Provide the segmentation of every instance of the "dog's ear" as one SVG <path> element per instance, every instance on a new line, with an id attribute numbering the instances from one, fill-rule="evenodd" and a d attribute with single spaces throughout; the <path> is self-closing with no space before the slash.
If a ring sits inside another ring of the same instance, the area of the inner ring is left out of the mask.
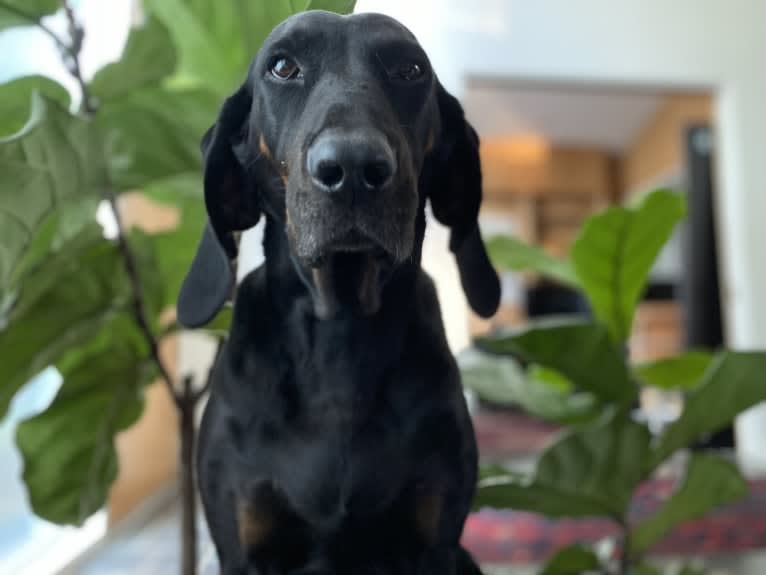
<path id="1" fill-rule="evenodd" d="M 190 269 L 181 288 L 177 309 L 179 322 L 186 327 L 194 328 L 209 322 L 222 307 L 232 292 L 234 281 L 233 261 L 237 256 L 237 247 L 233 232 L 250 228 L 256 224 L 260 216 L 259 197 L 256 189 L 248 184 L 248 175 L 234 149 L 248 139 L 248 122 L 252 105 L 252 92 L 248 82 L 225 101 L 216 122 L 205 134 L 201 143 L 204 166 L 204 197 L 209 218 Z"/>
<path id="2" fill-rule="evenodd" d="M 433 212 L 437 220 L 451 228 L 450 247 L 456 258 L 463 289 L 470 305 L 475 312 L 484 317 L 491 317 L 496 311 L 500 301 L 500 285 L 499 280 L 486 252 L 478 226 L 478 218 L 482 195 L 482 186 L 478 134 L 466 120 L 460 103 L 438 83 L 436 89 L 440 129 L 438 137 L 426 160 L 428 173 L 427 190 Z"/>

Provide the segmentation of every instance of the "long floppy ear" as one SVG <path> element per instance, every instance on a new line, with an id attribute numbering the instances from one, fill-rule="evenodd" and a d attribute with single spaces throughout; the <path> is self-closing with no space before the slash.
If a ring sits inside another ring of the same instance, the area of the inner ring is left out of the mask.
<path id="1" fill-rule="evenodd" d="M 482 317 L 491 317 L 497 310 L 500 300 L 500 282 L 487 254 L 479 231 L 478 218 L 482 195 L 482 184 L 479 151 L 479 139 L 475 130 L 465 119 L 463 110 L 458 101 L 438 83 L 437 96 L 441 128 L 439 137 L 428 160 L 430 164 L 430 177 L 427 191 L 435 218 L 451 228 L 450 249 L 455 255 L 464 292 L 472 309 Z"/>
<path id="2" fill-rule="evenodd" d="M 234 286 L 234 274 L 232 260 L 237 258 L 237 247 L 233 232 L 250 228 L 256 224 L 260 216 L 259 198 L 254 186 L 249 185 L 247 174 L 234 149 L 247 138 L 248 121 L 252 105 L 252 95 L 250 86 L 247 82 L 224 102 L 216 122 L 203 137 L 201 145 L 204 163 L 204 194 L 206 207 L 209 217 L 194 259 L 182 286 L 177 305 L 178 321 L 189 329 L 208 323 L 224 305 Z"/>

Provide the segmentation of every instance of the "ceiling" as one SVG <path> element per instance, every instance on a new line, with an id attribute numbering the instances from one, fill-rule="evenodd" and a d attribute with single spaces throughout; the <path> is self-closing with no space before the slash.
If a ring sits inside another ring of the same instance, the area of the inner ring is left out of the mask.
<path id="1" fill-rule="evenodd" d="M 463 101 L 467 117 L 482 136 L 529 136 L 542 137 L 553 145 L 580 147 L 594 147 L 615 152 L 625 151 L 637 138 L 641 130 L 654 115 L 665 98 L 664 93 L 645 90 L 631 90 L 620 88 L 578 86 L 572 85 L 473 79 L 468 82 Z"/>

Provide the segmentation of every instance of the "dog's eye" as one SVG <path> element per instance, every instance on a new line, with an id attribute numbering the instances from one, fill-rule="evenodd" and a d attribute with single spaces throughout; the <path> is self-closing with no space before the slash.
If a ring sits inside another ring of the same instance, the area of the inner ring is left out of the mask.
<path id="1" fill-rule="evenodd" d="M 274 60 L 270 70 L 272 75 L 276 78 L 282 80 L 290 80 L 302 77 L 302 71 L 294 61 L 285 57 L 279 57 Z"/>
<path id="2" fill-rule="evenodd" d="M 417 80 L 423 76 L 424 72 L 423 66 L 413 62 L 408 62 L 399 66 L 395 74 L 398 79 L 410 82 Z"/>

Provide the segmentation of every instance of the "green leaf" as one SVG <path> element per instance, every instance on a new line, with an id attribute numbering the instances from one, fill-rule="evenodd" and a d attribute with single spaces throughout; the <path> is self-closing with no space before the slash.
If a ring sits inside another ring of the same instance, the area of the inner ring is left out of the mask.
<path id="1" fill-rule="evenodd" d="M 527 244 L 512 236 L 495 236 L 488 239 L 485 244 L 491 260 L 496 267 L 518 271 L 532 271 L 572 287 L 580 287 L 579 281 L 570 262 L 558 259 L 550 255 L 541 248 Z"/>
<path id="2" fill-rule="evenodd" d="M 614 341 L 625 342 L 631 331 L 635 308 L 644 288 L 647 276 L 656 257 L 671 235 L 675 226 L 685 215 L 685 205 L 683 196 L 661 189 L 649 195 L 635 208 L 613 207 L 590 218 L 585 224 L 572 247 L 571 258 L 577 275 L 588 296 L 595 315 L 607 325 Z"/>
<path id="3" fill-rule="evenodd" d="M 144 193 L 152 200 L 173 205 L 179 211 L 179 222 L 176 229 L 152 235 L 151 239 L 157 256 L 160 273 L 166 286 L 165 306 L 175 306 L 182 283 L 189 269 L 207 217 L 202 192 L 202 184 L 201 173 L 191 173 L 156 183 L 146 188 Z"/>
<path id="4" fill-rule="evenodd" d="M 346 14 L 353 12 L 357 0 L 308 0 L 305 10 L 323 10 Z"/>
<path id="5" fill-rule="evenodd" d="M 571 383 L 564 381 L 569 385 L 562 387 L 560 381 L 555 385 L 551 385 L 525 373 L 515 360 L 511 358 L 473 352 L 461 354 L 459 358 L 462 381 L 464 386 L 475 391 L 480 398 L 501 405 L 520 406 L 526 411 L 541 418 L 561 423 L 575 424 L 593 420 L 601 411 L 593 397 L 588 394 L 571 392 Z"/>
<path id="6" fill-rule="evenodd" d="M 102 144 L 97 132 L 89 121 L 74 117 L 54 102 L 36 94 L 33 99 L 32 117 L 23 130 L 14 136 L 0 140 L 0 170 L 3 174 L 0 184 L 0 286 L 0 295 L 9 290 L 11 277 L 38 230 L 53 211 L 74 203 L 82 208 L 83 199 L 94 200 L 100 197 L 107 179 Z M 67 233 L 69 237 L 93 219 L 94 209 L 84 209 L 80 212 L 70 211 L 66 213 Z M 95 200 L 89 206 L 95 208 Z"/>
<path id="7" fill-rule="evenodd" d="M 727 352 L 723 353 L 712 362 L 700 384 L 690 392 L 686 400 L 684 409 L 680 417 L 665 429 L 653 451 L 652 468 L 658 465 L 678 449 L 689 445 L 709 433 L 714 433 L 730 423 L 738 414 L 759 403 L 766 400 L 766 385 L 764 381 L 766 370 L 766 352 Z"/>
<path id="8" fill-rule="evenodd" d="M 50 365 L 55 364 L 62 356 L 73 348 L 86 344 L 103 326 L 132 305 L 132 301 L 128 278 L 118 248 L 113 243 L 103 239 L 99 227 L 93 223 L 41 266 L 32 271 L 24 283 L 23 288 L 7 319 L 7 326 L 0 331 L 0 363 L 3 367 L 3 376 L 0 380 L 0 419 L 4 415 L 13 396 L 29 379 Z M 152 318 L 158 314 L 163 295 L 150 247 L 141 235 L 130 238 L 144 286 L 144 299 Z"/>
<path id="9" fill-rule="evenodd" d="M 355 2 L 348 0 L 272 0 L 260 2 L 211 2 L 207 0 L 146 0 L 145 5 L 168 27 L 179 50 L 179 73 L 183 79 L 212 86 L 220 97 L 228 96 L 245 78 L 248 66 L 266 37 L 274 27 L 291 15 L 307 8 L 318 8 L 334 10 L 351 11 Z"/>
<path id="10" fill-rule="evenodd" d="M 33 25 L 43 17 L 55 13 L 60 6 L 59 0 L 4 0 L 0 9 L 0 31 L 10 27 L 21 26 L 28 26 Z"/>
<path id="11" fill-rule="evenodd" d="M 120 60 L 104 67 L 94 77 L 90 86 L 92 94 L 102 101 L 110 100 L 124 96 L 144 87 L 157 84 L 172 73 L 176 66 L 176 50 L 167 28 L 157 18 L 149 18 L 144 26 L 132 29 Z"/>
<path id="12" fill-rule="evenodd" d="M 114 184 L 120 190 L 130 190 L 139 189 L 151 182 L 189 173 L 199 173 L 201 169 L 201 157 L 199 146 L 202 136 L 218 114 L 219 101 L 214 95 L 204 89 L 184 89 L 152 88 L 138 91 L 112 102 L 100 110 L 96 121 L 108 144 Z"/>
<path id="13" fill-rule="evenodd" d="M 603 421 L 583 428 L 572 430 L 543 452 L 533 477 L 525 479 L 513 474 L 489 476 L 479 481 L 474 507 L 508 508 L 540 513 L 553 517 L 607 516 L 620 520 L 626 512 L 633 491 L 643 478 L 650 437 L 648 428 L 616 412 Z"/>
<path id="14" fill-rule="evenodd" d="M 611 340 L 605 328 L 599 324 L 576 321 L 563 321 L 559 319 L 538 322 L 520 332 L 482 337 L 477 340 L 477 347 L 493 354 L 516 355 L 530 362 L 554 369 L 572 382 L 579 389 L 592 393 L 604 401 L 627 402 L 635 397 L 637 390 L 630 378 L 622 354 Z"/>
<path id="15" fill-rule="evenodd" d="M 23 477 L 28 489 L 31 506 L 38 516 L 58 524 L 80 525 L 104 505 L 111 485 L 117 474 L 117 459 L 114 443 L 115 435 L 136 421 L 142 410 L 142 391 L 155 375 L 140 336 L 130 316 L 120 315 L 104 325 L 96 337 L 84 347 L 72 348 L 57 365 L 64 381 L 48 410 L 18 425 L 16 440 L 24 460 Z"/>
<path id="16" fill-rule="evenodd" d="M 687 390 L 694 388 L 702 379 L 713 358 L 712 354 L 705 352 L 693 351 L 674 357 L 634 366 L 634 370 L 644 384 L 668 390 L 677 389 Z"/>
<path id="17" fill-rule="evenodd" d="M 22 129 L 27 122 L 31 111 L 33 93 L 37 92 L 50 100 L 58 103 L 62 108 L 67 109 L 71 103 L 70 96 L 67 90 L 55 81 L 43 76 L 35 75 L 22 77 L 0 85 L 0 137 L 12 134 Z"/>
<path id="18" fill-rule="evenodd" d="M 631 529 L 630 540 L 630 553 L 635 556 L 641 555 L 658 542 L 676 526 L 683 522 L 703 517 L 708 512 L 716 507 L 746 497 L 748 490 L 748 485 L 734 464 L 719 457 L 711 455 L 695 454 L 691 459 L 682 485 L 655 515 Z"/>
<path id="19" fill-rule="evenodd" d="M 227 337 L 230 331 L 231 323 L 233 316 L 233 306 L 227 303 L 210 322 L 199 329 L 201 331 L 205 332 L 209 335 L 214 337 L 223 338 Z"/>
<path id="20" fill-rule="evenodd" d="M 643 562 L 629 568 L 628 575 L 662 575 L 662 571 L 652 565 L 648 563 Z"/>
<path id="21" fill-rule="evenodd" d="M 540 575 L 580 575 L 585 572 L 596 571 L 601 568 L 601 564 L 595 553 L 591 550 L 579 545 L 575 545 L 565 548 L 558 552 L 548 563 Z"/>

